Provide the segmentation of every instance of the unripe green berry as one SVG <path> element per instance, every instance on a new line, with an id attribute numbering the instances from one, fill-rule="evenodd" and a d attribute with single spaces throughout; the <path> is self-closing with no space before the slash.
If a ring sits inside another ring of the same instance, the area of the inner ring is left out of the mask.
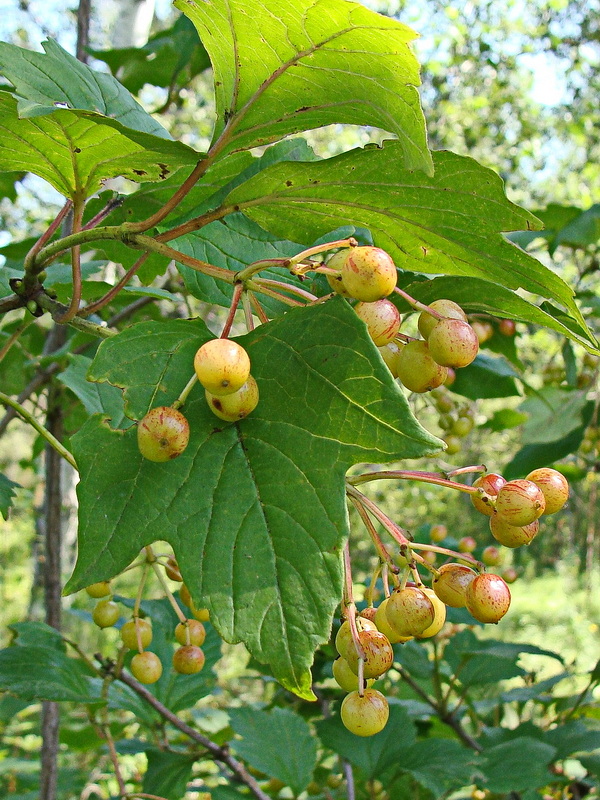
<path id="1" fill-rule="evenodd" d="M 365 689 L 362 698 L 358 691 L 351 692 L 344 700 L 341 707 L 341 718 L 344 725 L 349 731 L 359 736 L 371 736 L 380 732 L 386 726 L 389 716 L 389 707 L 386 698 L 378 691 L 374 689 Z"/>
<path id="2" fill-rule="evenodd" d="M 216 416 L 225 421 L 234 422 L 242 420 L 252 412 L 258 404 L 259 398 L 259 393 L 258 386 L 254 378 L 250 375 L 244 385 L 234 393 L 222 396 L 216 396 L 207 391 L 205 392 L 208 405 Z"/>
<path id="3" fill-rule="evenodd" d="M 506 483 L 500 488 L 496 500 L 496 514 L 504 521 L 515 526 L 525 526 L 537 519 L 543 514 L 545 507 L 545 498 L 541 489 L 533 481 L 517 479 Z"/>
<path id="4" fill-rule="evenodd" d="M 423 393 L 438 387 L 444 382 L 446 375 L 446 368 L 438 364 L 430 354 L 427 342 L 419 340 L 414 340 L 405 345 L 399 355 L 397 369 L 399 378 L 406 388 L 415 393 Z"/>
<path id="5" fill-rule="evenodd" d="M 440 566 L 439 574 L 433 579 L 433 590 L 440 600 L 446 605 L 455 608 L 460 608 L 465 606 L 466 602 L 466 590 L 471 581 L 476 577 L 477 573 L 468 566 L 456 563 L 451 563 Z"/>
<path id="6" fill-rule="evenodd" d="M 447 367 L 460 368 L 467 366 L 474 360 L 477 355 L 479 347 L 479 342 L 475 333 L 468 323 L 458 319 L 446 319 L 438 322 L 429 335 L 428 342 L 430 355 L 437 363 Z"/>
<path id="7" fill-rule="evenodd" d="M 169 461 L 179 456 L 186 449 L 189 438 L 189 425 L 184 415 L 173 407 L 161 406 L 150 410 L 138 424 L 137 431 L 138 446 L 141 453 L 148 460 L 160 463 Z"/>
<path id="8" fill-rule="evenodd" d="M 194 357 L 194 368 L 198 379 L 204 388 L 213 395 L 220 396 L 232 394 L 240 389 L 246 382 L 250 374 L 250 359 L 245 349 L 231 339 L 221 338 L 208 341 L 199 348 Z"/>
<path id="9" fill-rule="evenodd" d="M 88 595 L 93 598 L 97 599 L 111 595 L 111 590 L 109 581 L 101 581 L 87 586 L 85 590 Z"/>
<path id="10" fill-rule="evenodd" d="M 126 647 L 132 650 L 139 650 L 138 639 L 138 630 L 139 632 L 139 642 L 142 651 L 149 646 L 152 640 L 152 626 L 148 620 L 137 617 L 123 624 L 120 630 L 121 640 Z"/>
<path id="11" fill-rule="evenodd" d="M 442 315 L 442 317 L 449 318 L 458 319 L 465 322 L 467 321 L 467 316 L 458 304 L 448 299 L 438 299 L 428 304 L 430 308 Z M 418 324 L 419 331 L 426 340 L 435 326 L 439 321 L 439 319 L 424 311 L 419 315 Z"/>
<path id="12" fill-rule="evenodd" d="M 173 667 L 175 671 L 181 674 L 195 674 L 201 671 L 205 663 L 205 657 L 201 648 L 193 645 L 183 645 L 176 650 L 173 655 Z"/>
<path id="13" fill-rule="evenodd" d="M 496 514 L 490 518 L 490 529 L 493 536 L 501 545 L 511 548 L 515 548 L 523 545 L 527 545 L 538 535 L 540 524 L 538 519 L 529 524 L 524 526 L 514 526 L 509 524 Z"/>
<path id="14" fill-rule="evenodd" d="M 132 659 L 130 669 L 134 677 L 142 684 L 151 684 L 157 682 L 162 674 L 162 665 L 157 655 L 149 650 L 141 653 L 137 653 Z"/>
<path id="15" fill-rule="evenodd" d="M 554 514 L 562 508 L 569 498 L 569 485 L 567 480 L 559 471 L 549 468 L 541 468 L 531 471 L 525 479 L 535 483 L 544 495 L 545 501 L 544 515 Z"/>
<path id="16" fill-rule="evenodd" d="M 508 611 L 511 599 L 510 591 L 504 580 L 500 576 L 488 573 L 484 573 L 477 576 L 468 586 L 466 592 L 466 606 L 471 615 L 480 622 L 489 623 L 497 623 Z"/>
<path id="17" fill-rule="evenodd" d="M 388 296 L 395 289 L 397 278 L 397 272 L 393 260 L 385 251 L 376 247 L 367 246 L 351 248 L 341 267 L 341 275 L 344 288 L 353 298 L 366 302 L 372 302 Z"/>
<path id="18" fill-rule="evenodd" d="M 114 626 L 120 616 L 120 609 L 118 604 L 111 600 L 100 600 L 95 607 L 92 613 L 92 617 L 94 622 L 98 627 L 103 628 Z"/>
<path id="19" fill-rule="evenodd" d="M 354 308 L 356 315 L 366 324 L 370 336 L 376 346 L 381 347 L 393 341 L 399 331 L 401 323 L 401 317 L 395 305 L 390 301 L 384 298 L 371 303 L 359 302 Z"/>

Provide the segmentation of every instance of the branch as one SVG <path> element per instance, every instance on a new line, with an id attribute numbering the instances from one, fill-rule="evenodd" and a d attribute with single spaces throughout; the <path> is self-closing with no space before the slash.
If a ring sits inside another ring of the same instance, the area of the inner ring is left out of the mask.
<path id="1" fill-rule="evenodd" d="M 122 670 L 117 678 L 132 689 L 166 720 L 191 739 L 205 748 L 215 760 L 225 763 L 237 780 L 246 785 L 258 800 L 272 800 L 261 788 L 258 783 L 240 762 L 231 755 L 227 746 L 220 747 L 184 722 L 159 701 L 147 688 Z M 110 668 L 111 664 L 105 664 L 105 667 Z"/>
<path id="2" fill-rule="evenodd" d="M 0 402 L 11 407 L 45 439 L 51 447 L 65 459 L 73 468 L 77 470 L 77 465 L 73 456 L 39 421 L 19 403 L 0 391 Z"/>

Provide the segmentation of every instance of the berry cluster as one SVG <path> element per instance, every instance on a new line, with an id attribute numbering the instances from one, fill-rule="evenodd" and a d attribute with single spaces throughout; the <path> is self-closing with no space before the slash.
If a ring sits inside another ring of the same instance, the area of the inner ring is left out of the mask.
<path id="1" fill-rule="evenodd" d="M 475 414 L 473 406 L 464 402 L 459 403 L 445 387 L 440 387 L 431 393 L 432 403 L 439 414 L 438 424 L 443 433 L 443 439 L 446 445 L 446 455 L 456 455 L 462 448 L 462 440 L 470 434 L 475 424 Z"/>
<path id="2" fill-rule="evenodd" d="M 201 671 L 205 663 L 205 655 L 201 648 L 206 638 L 206 631 L 203 623 L 209 619 L 209 610 L 195 608 L 188 590 L 183 582 L 180 591 L 180 599 L 191 611 L 192 617 L 188 617 L 183 613 L 162 578 L 162 583 L 179 619 L 174 631 L 174 637 L 179 646 L 173 652 L 172 665 L 175 672 L 186 675 L 196 674 Z M 131 660 L 130 667 L 131 673 L 141 684 L 152 684 L 159 680 L 163 671 L 163 666 L 159 658 L 154 652 L 147 650 L 153 639 L 152 623 L 151 618 L 140 616 L 139 597 L 134 607 L 132 618 L 121 625 L 120 632 L 121 643 L 126 650 L 137 651 Z M 112 627 L 120 620 L 121 612 L 119 604 L 112 599 L 112 590 L 109 581 L 102 581 L 86 587 L 86 591 L 89 596 L 100 600 L 92 612 L 92 619 L 101 628 Z M 182 579 L 176 560 L 171 556 L 162 564 L 167 576 L 180 583 Z M 160 568 L 152 555 L 149 562 L 154 566 Z M 143 587 L 143 579 L 139 592 Z"/>
<path id="3" fill-rule="evenodd" d="M 207 342 L 199 348 L 194 357 L 195 376 L 205 390 L 205 395 L 208 406 L 215 415 L 224 421 L 233 422 L 243 419 L 255 409 L 259 399 L 259 391 L 256 381 L 250 373 L 250 359 L 245 349 L 235 342 L 227 338 L 218 338 Z M 154 462 L 166 462 L 179 456 L 186 449 L 189 439 L 189 424 L 186 418 L 175 406 L 184 402 L 180 399 L 174 406 L 162 406 L 151 409 L 138 424 L 137 433 L 139 451 L 147 459 Z"/>
<path id="4" fill-rule="evenodd" d="M 379 248 L 366 246 L 345 249 L 335 254 L 327 263 L 327 277 L 331 287 L 339 294 L 359 301 L 355 306 L 356 313 L 366 324 L 370 335 L 391 372 L 412 392 L 422 393 L 439 387 L 451 378 L 453 369 L 467 366 L 475 359 L 479 346 L 478 337 L 458 304 L 446 299 L 436 300 L 426 307 L 413 301 L 414 308 L 423 308 L 418 321 L 418 327 L 423 339 L 416 339 L 399 334 L 402 320 L 396 306 L 387 298 L 394 290 L 402 294 L 396 287 L 396 268 L 390 256 Z"/>
<path id="5" fill-rule="evenodd" d="M 398 582 L 390 593 L 385 580 L 386 596 L 377 607 L 371 605 L 358 615 L 351 600 L 344 605 L 345 620 L 336 635 L 335 644 L 339 656 L 333 664 L 333 676 L 340 687 L 348 693 L 341 706 L 341 718 L 347 729 L 360 736 L 370 736 L 383 730 L 390 712 L 384 695 L 372 686 L 372 682 L 389 670 L 393 663 L 393 645 L 435 636 L 446 623 L 446 607 L 465 608 L 478 622 L 495 624 L 507 613 L 511 600 L 510 590 L 503 576 L 483 571 L 485 565 L 469 556 L 478 544 L 472 537 L 465 537 L 459 544 L 459 554 L 434 545 L 409 544 L 400 549 L 403 553 L 395 564 L 385 552 L 385 567 Z M 469 491 L 474 507 L 489 518 L 492 534 L 499 543 L 511 548 L 530 543 L 539 530 L 539 518 L 544 514 L 553 514 L 560 510 L 568 500 L 569 486 L 563 475 L 554 469 L 542 468 L 533 471 L 523 480 L 507 481 L 498 474 L 488 473 L 477 478 Z M 431 527 L 430 536 L 431 542 L 441 542 L 447 537 L 447 529 L 443 524 Z M 499 563 L 502 554 L 492 545 L 484 551 L 485 563 L 492 565 Z M 436 551 L 455 557 L 437 569 L 433 564 Z M 433 574 L 430 588 L 423 584 L 417 564 Z M 402 567 L 404 571 L 403 581 L 396 578 Z M 411 573 L 415 581 L 407 580 Z"/>

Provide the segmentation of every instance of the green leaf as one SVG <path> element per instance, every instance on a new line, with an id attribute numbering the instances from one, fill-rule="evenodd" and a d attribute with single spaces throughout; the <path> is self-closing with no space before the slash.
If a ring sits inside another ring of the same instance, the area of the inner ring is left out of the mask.
<path id="1" fill-rule="evenodd" d="M 158 795 L 169 800 L 179 800 L 185 795 L 187 786 L 196 757 L 185 753 L 167 752 L 154 748 L 148 748 L 146 752 L 147 760 L 147 768 L 144 778 L 142 788 L 143 792 Z"/>
<path id="2" fill-rule="evenodd" d="M 339 0 L 297 0 L 284 4 L 275 0 L 176 0 L 175 5 L 193 21 L 212 61 L 215 79 L 217 118 L 213 139 L 225 152 L 263 145 L 293 133 L 334 123 L 374 126 L 395 134 L 406 167 L 431 171 L 431 160 L 426 141 L 425 126 L 416 87 L 420 84 L 418 63 L 410 47 L 416 33 L 392 18 L 378 15 L 358 4 Z"/>
<path id="3" fill-rule="evenodd" d="M 552 254 L 558 245 L 565 245 L 576 248 L 587 248 L 597 243 L 600 239 L 600 204 L 595 204 L 588 209 L 574 216 L 563 226 L 557 230 L 554 239 L 548 247 Z"/>
<path id="4" fill-rule="evenodd" d="M 18 99 L 19 117 L 36 117 L 54 112 L 60 107 L 94 112 L 116 120 L 126 127 L 167 139 L 172 138 L 165 128 L 141 107 L 129 92 L 112 76 L 95 71 L 68 53 L 56 41 L 50 40 L 42 42 L 45 54 L 26 49 L 4 42 L 0 42 L 0 70 L 13 85 Z"/>
<path id="5" fill-rule="evenodd" d="M 119 82 L 135 95 L 147 84 L 168 88 L 184 83 L 210 66 L 209 58 L 197 35 L 196 31 L 191 22 L 182 15 L 171 28 L 158 32 L 141 47 L 124 48 L 101 51 L 96 50 L 90 51 L 94 57 L 107 63 L 115 77 L 118 73 Z"/>
<path id="6" fill-rule="evenodd" d="M 395 461 L 437 452 L 441 443 L 421 428 L 355 314 L 343 299 L 337 300 L 293 311 L 238 340 L 248 351 L 262 397 L 256 410 L 239 424 L 224 424 L 211 413 L 200 390 L 193 391 L 185 409 L 192 428 L 188 448 L 179 458 L 167 464 L 153 464 L 139 455 L 135 430 L 116 434 L 93 417 L 72 440 L 81 473 L 79 559 L 68 590 L 72 591 L 118 573 L 132 561 L 142 547 L 158 539 L 172 544 L 185 580 L 196 600 L 211 609 L 211 620 L 227 641 L 243 640 L 257 660 L 268 663 L 284 686 L 311 698 L 309 667 L 316 647 L 329 638 L 332 616 L 341 595 L 341 546 L 348 532 L 344 476 L 351 464 Z M 125 388 L 126 414 L 139 420 L 151 406 L 173 402 L 189 380 L 195 351 L 210 335 L 201 322 L 177 320 L 166 323 L 141 323 L 102 343 L 88 377 Z"/>
<path id="7" fill-rule="evenodd" d="M 409 772 L 418 783 L 433 793 L 435 797 L 441 797 L 451 790 L 457 789 L 470 783 L 473 770 L 473 754 L 458 742 L 446 739 L 429 739 L 418 741 L 403 751 L 398 764 L 402 771 Z"/>
<path id="8" fill-rule="evenodd" d="M 481 351 L 474 361 L 469 366 L 456 371 L 456 379 L 452 386 L 452 391 L 472 399 L 493 398 L 514 396 L 521 394 L 515 382 L 515 378 L 520 376 L 504 358 L 494 358 Z"/>
<path id="9" fill-rule="evenodd" d="M 26 173 L 24 172 L 4 172 L 0 174 L 0 198 L 5 198 L 11 201 L 15 201 L 17 197 L 16 183 L 20 182 L 25 177 Z"/>
<path id="10" fill-rule="evenodd" d="M 566 678 L 570 677 L 570 673 L 564 672 L 540 682 L 525 686 L 514 688 L 502 693 L 501 698 L 503 702 L 517 702 L 524 703 L 530 700 L 540 700 L 545 693 L 550 698 L 549 690 L 558 683 Z M 555 744 L 553 741 L 549 743 Z"/>
<path id="11" fill-rule="evenodd" d="M 352 224 L 370 229 L 376 244 L 389 252 L 400 269 L 418 272 L 476 277 L 513 289 L 519 288 L 562 303 L 583 331 L 587 329 L 573 298 L 574 292 L 560 277 L 501 236 L 500 232 L 540 225 L 534 216 L 507 201 L 501 180 L 495 173 L 469 158 L 445 151 L 433 152 L 435 171 L 433 178 L 404 168 L 399 142 L 387 141 L 381 146 L 353 150 L 336 157 L 314 163 L 276 164 L 235 189 L 225 200 L 227 205 L 242 211 L 277 236 L 301 242 L 310 241 L 342 225 Z"/>
<path id="12" fill-rule="evenodd" d="M 31 119 L 18 119 L 15 99 L 1 91 L 0 96 L 0 169 L 29 171 L 45 179 L 62 194 L 71 198 L 77 195 L 90 196 L 100 189 L 105 180 L 120 176 L 139 182 L 164 180 L 170 173 L 184 166 L 194 166 L 200 155 L 184 144 L 126 128 L 120 122 L 93 112 L 73 110 L 59 110 L 47 115 Z"/>
<path id="13" fill-rule="evenodd" d="M 0 472 L 0 512 L 6 521 L 8 517 L 9 510 L 13 503 L 13 499 L 16 495 L 15 489 L 22 488 L 19 484 L 13 481 Z"/>
<path id="14" fill-rule="evenodd" d="M 528 419 L 528 415 L 512 409 L 500 409 L 493 414 L 481 427 L 497 432 L 504 430 L 511 429 L 520 425 Z"/>
<path id="15" fill-rule="evenodd" d="M 237 272 L 257 260 L 276 258 L 283 258 L 295 255 L 304 248 L 300 245 L 284 240 L 279 240 L 261 228 L 251 220 L 241 214 L 230 214 L 223 220 L 209 224 L 196 233 L 177 239 L 177 246 L 180 251 L 211 264 Z M 232 286 L 179 264 L 178 268 L 190 293 L 203 301 L 229 307 L 232 295 Z M 291 276 L 286 268 L 270 268 L 261 272 L 260 277 L 283 281 L 298 287 L 302 285 L 299 279 Z M 278 301 L 267 297 L 259 296 L 261 304 L 270 316 L 280 314 L 289 307 Z"/>
<path id="16" fill-rule="evenodd" d="M 317 759 L 317 746 L 316 741 L 307 722 L 292 710 L 287 708 L 275 708 L 268 712 L 246 707 L 229 709 L 230 723 L 235 733 L 243 738 L 230 741 L 230 745 L 248 764 L 271 777 L 277 778 L 290 787 L 296 796 L 305 790 L 311 780 Z"/>
<path id="17" fill-rule="evenodd" d="M 98 702 L 98 697 L 87 679 L 81 662 L 69 657 L 64 653 L 52 647 L 34 646 L 13 646 L 0 651 L 0 689 L 10 692 L 26 700 L 39 700 L 85 702 Z"/>
<path id="18" fill-rule="evenodd" d="M 389 720 L 382 732 L 370 737 L 359 737 L 347 730 L 343 725 L 338 715 L 319 722 L 316 725 L 321 742 L 326 746 L 361 770 L 367 780 L 380 779 L 382 774 L 403 762 L 405 752 L 415 743 L 416 733 L 414 724 L 404 709 L 396 705 L 391 705 Z"/>
<path id="19" fill-rule="evenodd" d="M 529 418 L 522 428 L 522 440 L 524 444 L 548 444 L 565 438 L 583 424 L 583 414 L 588 403 L 585 391 L 575 391 L 547 385 L 534 395 L 528 398 L 519 406 L 519 410 L 527 414 Z"/>
<path id="20" fill-rule="evenodd" d="M 17 646 L 29 646 L 34 645 L 38 647 L 45 647 L 65 653 L 66 648 L 65 643 L 60 632 L 54 628 L 44 623 L 37 621 L 26 621 L 28 622 L 16 623 L 9 626 L 10 630 L 16 635 L 13 644 Z"/>
<path id="21" fill-rule="evenodd" d="M 590 343 L 596 346 L 597 342 L 585 325 L 577 325 L 574 329 L 566 326 L 549 313 L 501 285 L 479 278 L 455 276 L 451 277 L 439 277 L 429 281 L 418 281 L 402 287 L 416 299 L 428 304 L 435 300 L 442 298 L 450 299 L 457 303 L 468 313 L 478 312 L 485 313 L 498 317 L 512 319 L 518 322 L 531 323 L 548 328 L 589 347 Z M 400 310 L 409 309 L 408 304 L 401 301 L 398 305 Z"/>
<path id="22" fill-rule="evenodd" d="M 124 413 L 122 392 L 118 388 L 105 384 L 100 384 L 88 381 L 86 375 L 93 360 L 81 355 L 70 355 L 70 366 L 57 376 L 59 381 L 69 388 L 80 399 L 89 415 L 100 413 L 111 422 L 111 428 L 126 428 L 131 422 L 127 420 Z"/>
<path id="23" fill-rule="evenodd" d="M 498 793 L 519 792 L 544 786 L 552 781 L 552 776 L 548 769 L 548 765 L 557 753 L 555 748 L 529 737 L 519 737 L 510 741 L 486 749 L 479 757 L 477 765 L 484 777 L 483 784 L 489 791 Z"/>
<path id="24" fill-rule="evenodd" d="M 572 720 L 558 725 L 553 729 L 546 732 L 545 741 L 557 750 L 555 759 L 563 759 L 578 753 L 600 750 L 599 732 L 596 726 L 590 727 L 582 720 Z"/>
<path id="25" fill-rule="evenodd" d="M 540 467 L 549 466 L 578 450 L 584 437 L 585 430 L 593 412 L 593 401 L 590 401 L 586 409 L 586 423 L 562 439 L 546 444 L 527 445 L 519 450 L 501 472 L 507 480 L 523 477 L 533 470 Z"/>

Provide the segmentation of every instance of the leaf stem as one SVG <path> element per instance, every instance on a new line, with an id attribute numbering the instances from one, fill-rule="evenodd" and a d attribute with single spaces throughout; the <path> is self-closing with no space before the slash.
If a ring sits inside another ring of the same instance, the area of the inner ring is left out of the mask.
<path id="1" fill-rule="evenodd" d="M 469 494 L 477 495 L 483 493 L 480 489 L 456 482 L 452 481 L 437 473 L 416 471 L 390 470 L 362 474 L 358 476 L 348 478 L 347 482 L 354 486 L 359 485 L 374 480 L 392 479 L 407 480 L 411 480 L 438 485 L 457 490 Z"/>
<path id="2" fill-rule="evenodd" d="M 244 285 L 241 281 L 234 284 L 234 290 L 227 318 L 219 338 L 228 338 L 240 300 L 244 291 Z"/>
<path id="3" fill-rule="evenodd" d="M 79 311 L 78 316 L 87 316 L 98 311 L 112 300 L 125 286 L 147 259 L 151 255 L 147 252 L 139 257 L 121 279 L 103 296 L 98 300 L 88 305 Z"/>
<path id="4" fill-rule="evenodd" d="M 424 311 L 432 316 L 436 319 L 440 320 L 445 319 L 444 315 L 427 305 L 417 300 L 403 290 L 396 286 L 393 291 L 404 299 L 416 310 Z"/>
<path id="5" fill-rule="evenodd" d="M 11 407 L 45 439 L 52 448 L 60 455 L 77 471 L 77 465 L 73 456 L 41 423 L 37 421 L 33 415 L 29 412 L 20 404 L 0 390 L 0 402 Z"/>
<path id="6" fill-rule="evenodd" d="M 77 315 L 81 303 L 82 287 L 81 258 L 80 259 L 81 247 L 78 243 L 71 248 L 72 277 L 73 293 L 69 307 L 66 313 L 56 319 L 59 324 L 66 324 Z M 81 226 L 84 209 L 84 203 L 83 198 L 78 198 L 74 201 L 73 232 L 77 232 L 81 230 Z"/>
<path id="7" fill-rule="evenodd" d="M 181 408 L 185 403 L 191 391 L 195 385 L 198 381 L 197 375 L 195 373 L 189 380 L 177 399 L 171 404 L 171 408 L 177 409 Z"/>
<path id="8" fill-rule="evenodd" d="M 64 219 L 71 210 L 73 206 L 72 200 L 68 199 L 52 222 L 29 251 L 25 257 L 24 262 L 24 269 L 25 273 L 31 273 L 36 274 L 39 270 L 35 269 L 36 258 L 38 254 L 58 229 Z"/>

